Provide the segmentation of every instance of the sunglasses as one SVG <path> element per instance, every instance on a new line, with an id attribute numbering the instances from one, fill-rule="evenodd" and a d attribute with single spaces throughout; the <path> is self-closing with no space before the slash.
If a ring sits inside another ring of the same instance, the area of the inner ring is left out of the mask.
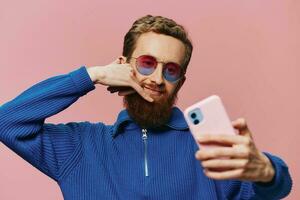
<path id="1" fill-rule="evenodd" d="M 164 79 L 170 82 L 174 83 L 183 77 L 185 73 L 185 70 L 178 64 L 173 62 L 169 62 L 167 63 L 156 61 L 158 60 L 154 57 L 149 55 L 142 55 L 136 58 L 134 57 L 130 57 L 136 59 L 136 67 L 138 72 L 143 75 L 147 75 L 146 76 L 151 74 L 156 70 L 158 63 L 163 63 L 163 75 Z"/>

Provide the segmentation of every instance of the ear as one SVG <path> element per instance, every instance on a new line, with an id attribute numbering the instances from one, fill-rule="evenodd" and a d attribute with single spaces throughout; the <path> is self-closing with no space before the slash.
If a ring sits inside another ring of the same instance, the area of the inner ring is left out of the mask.
<path id="1" fill-rule="evenodd" d="M 123 56 L 119 56 L 118 59 L 120 64 L 125 64 L 127 60 L 127 58 Z"/>

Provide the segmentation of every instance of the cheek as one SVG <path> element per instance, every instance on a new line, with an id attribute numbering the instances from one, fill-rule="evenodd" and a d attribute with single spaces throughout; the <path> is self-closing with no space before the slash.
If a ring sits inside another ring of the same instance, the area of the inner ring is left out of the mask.
<path id="1" fill-rule="evenodd" d="M 141 83 L 145 82 L 146 79 L 147 81 L 147 76 L 142 75 L 137 71 L 135 70 L 136 77 L 139 83 Z"/>
<path id="2" fill-rule="evenodd" d="M 174 84 L 166 83 L 166 88 L 167 92 L 169 95 L 174 93 L 176 89 L 177 83 L 176 85 Z"/>

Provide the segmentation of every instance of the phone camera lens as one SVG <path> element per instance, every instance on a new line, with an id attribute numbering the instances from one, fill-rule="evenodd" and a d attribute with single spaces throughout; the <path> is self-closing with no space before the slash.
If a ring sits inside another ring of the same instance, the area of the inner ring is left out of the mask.
<path id="1" fill-rule="evenodd" d="M 194 121 L 195 126 L 196 125 L 199 124 L 199 120 L 197 119 L 195 120 Z"/>
<path id="2" fill-rule="evenodd" d="M 191 116 L 193 119 L 196 118 L 196 114 L 194 113 L 192 113 Z"/>

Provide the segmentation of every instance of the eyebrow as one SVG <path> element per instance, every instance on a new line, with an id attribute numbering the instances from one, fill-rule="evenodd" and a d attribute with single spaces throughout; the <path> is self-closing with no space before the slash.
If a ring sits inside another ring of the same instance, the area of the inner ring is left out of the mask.
<path id="1" fill-rule="evenodd" d="M 158 62 L 169 63 L 169 62 L 174 63 L 175 63 L 181 66 L 182 64 L 179 63 L 174 61 L 165 61 L 167 62 L 163 61 L 162 61 L 152 54 L 148 52 L 145 53 L 138 56 L 137 57 L 141 56 L 142 55 L 148 55 L 153 57 L 157 59 Z"/>

